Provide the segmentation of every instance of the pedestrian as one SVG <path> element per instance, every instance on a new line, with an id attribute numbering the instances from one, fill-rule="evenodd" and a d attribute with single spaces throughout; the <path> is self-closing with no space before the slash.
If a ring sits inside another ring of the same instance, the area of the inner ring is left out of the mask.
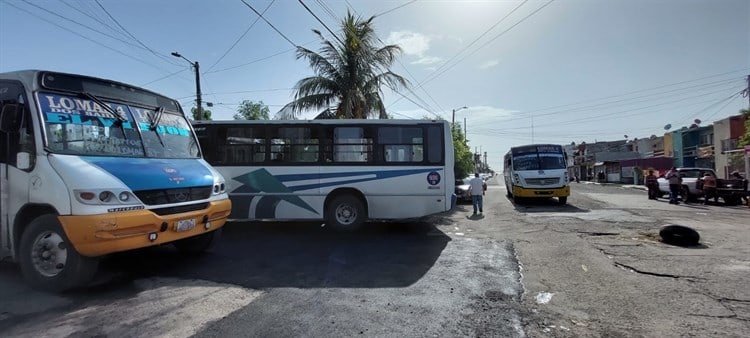
<path id="1" fill-rule="evenodd" d="M 748 179 L 744 178 L 739 172 L 740 171 L 733 171 L 731 175 L 733 179 L 742 180 L 743 184 L 743 194 L 741 195 L 741 199 L 744 200 L 744 204 L 750 206 L 750 193 L 748 190 Z"/>
<path id="2" fill-rule="evenodd" d="M 653 170 L 648 170 L 648 174 L 645 178 L 645 183 L 648 190 L 648 198 L 652 200 L 656 200 L 658 197 L 658 182 Z"/>
<path id="3" fill-rule="evenodd" d="M 672 167 L 670 171 L 667 174 L 667 179 L 669 183 L 670 193 L 670 199 L 669 204 L 679 204 L 678 197 L 680 193 L 681 189 L 682 179 L 679 174 L 675 167 Z"/>
<path id="4" fill-rule="evenodd" d="M 707 204 L 710 198 L 714 198 L 714 202 L 718 204 L 717 181 L 715 177 L 714 177 L 710 173 L 706 172 L 703 177 L 703 188 L 702 186 L 703 191 L 704 205 Z"/>
<path id="5" fill-rule="evenodd" d="M 469 192 L 472 196 L 473 210 L 473 215 L 477 215 L 477 209 L 481 215 L 483 211 L 483 197 L 484 193 L 485 185 L 484 181 L 480 178 L 478 173 L 475 173 L 475 177 L 470 180 L 469 185 Z"/>

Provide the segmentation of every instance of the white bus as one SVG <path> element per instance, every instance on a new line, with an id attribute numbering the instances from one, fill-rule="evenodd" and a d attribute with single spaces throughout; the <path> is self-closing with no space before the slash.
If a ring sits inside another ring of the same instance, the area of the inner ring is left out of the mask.
<path id="1" fill-rule="evenodd" d="M 450 210 L 455 202 L 454 187 L 454 152 L 449 124 L 444 121 L 414 120 L 337 120 L 241 121 L 194 121 L 194 127 L 207 161 L 227 179 L 227 189 L 233 205 L 230 219 L 247 220 L 324 220 L 326 225 L 338 229 L 357 229 L 366 219 L 387 220 L 415 218 Z"/>
<path id="2" fill-rule="evenodd" d="M 508 196 L 518 202 L 524 198 L 542 198 L 557 197 L 560 204 L 566 204 L 570 192 L 569 181 L 567 173 L 567 156 L 561 145 L 543 144 L 534 144 L 522 146 L 512 147 L 504 157 L 504 180 Z"/>
<path id="3" fill-rule="evenodd" d="M 60 291 L 86 284 L 96 272 L 97 257 L 111 253 L 172 242 L 181 251 L 198 252 L 210 247 L 217 230 L 224 225 L 231 210 L 224 179 L 203 160 L 193 129 L 176 101 L 144 89 L 113 81 L 84 76 L 46 71 L 27 70 L 0 74 L 0 255 L 0 259 L 10 259 L 18 262 L 25 277 L 33 286 L 52 291 Z"/>

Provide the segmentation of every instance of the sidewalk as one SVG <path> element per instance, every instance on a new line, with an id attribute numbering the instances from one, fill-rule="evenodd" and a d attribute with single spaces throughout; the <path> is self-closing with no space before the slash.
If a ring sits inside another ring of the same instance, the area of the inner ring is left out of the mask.
<path id="1" fill-rule="evenodd" d="M 604 183 L 589 181 L 581 181 L 577 184 L 594 184 L 598 185 L 617 186 L 627 188 L 636 189 L 645 191 L 649 190 L 643 185 L 622 184 L 618 183 Z"/>

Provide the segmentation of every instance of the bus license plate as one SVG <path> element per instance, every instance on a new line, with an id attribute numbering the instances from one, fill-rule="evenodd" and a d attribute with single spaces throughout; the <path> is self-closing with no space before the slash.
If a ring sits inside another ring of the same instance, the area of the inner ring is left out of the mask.
<path id="1" fill-rule="evenodd" d="M 176 231 L 178 232 L 187 231 L 192 229 L 195 228 L 196 223 L 196 219 L 187 219 L 185 220 L 181 220 L 177 221 L 176 226 Z"/>

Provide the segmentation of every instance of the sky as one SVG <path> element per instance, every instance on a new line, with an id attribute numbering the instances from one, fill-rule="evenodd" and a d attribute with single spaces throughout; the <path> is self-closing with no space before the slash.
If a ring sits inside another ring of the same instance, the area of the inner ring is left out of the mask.
<path id="1" fill-rule="evenodd" d="M 373 26 L 383 44 L 398 44 L 403 51 L 390 70 L 410 80 L 410 90 L 382 90 L 388 114 L 405 119 L 439 117 L 450 121 L 455 110 L 455 121 L 466 127 L 471 150 L 486 152 L 490 167 L 501 171 L 502 157 L 511 146 L 535 143 L 564 144 L 642 138 L 691 124 L 698 118 L 702 125 L 733 115 L 749 105 L 749 99 L 741 95 L 750 74 L 750 0 L 555 0 L 551 1 L 369 0 L 203 0 L 42 0 L 0 0 L 0 73 L 31 68 L 84 74 L 137 85 L 179 100 L 186 112 L 195 106 L 195 75 L 190 63 L 198 61 L 203 101 L 214 103 L 210 109 L 215 120 L 231 119 L 242 100 L 260 101 L 269 106 L 272 115 L 293 99 L 293 88 L 299 79 L 314 75 L 306 60 L 295 58 L 295 45 L 318 51 L 321 45 L 312 29 L 320 30 L 330 41 L 335 39 L 327 28 L 338 34 L 342 18 L 349 12 L 366 20 L 374 15 Z M 312 118 L 317 112 L 304 112 L 299 118 Z M 176 50 L 186 59 L 169 55 Z"/>

